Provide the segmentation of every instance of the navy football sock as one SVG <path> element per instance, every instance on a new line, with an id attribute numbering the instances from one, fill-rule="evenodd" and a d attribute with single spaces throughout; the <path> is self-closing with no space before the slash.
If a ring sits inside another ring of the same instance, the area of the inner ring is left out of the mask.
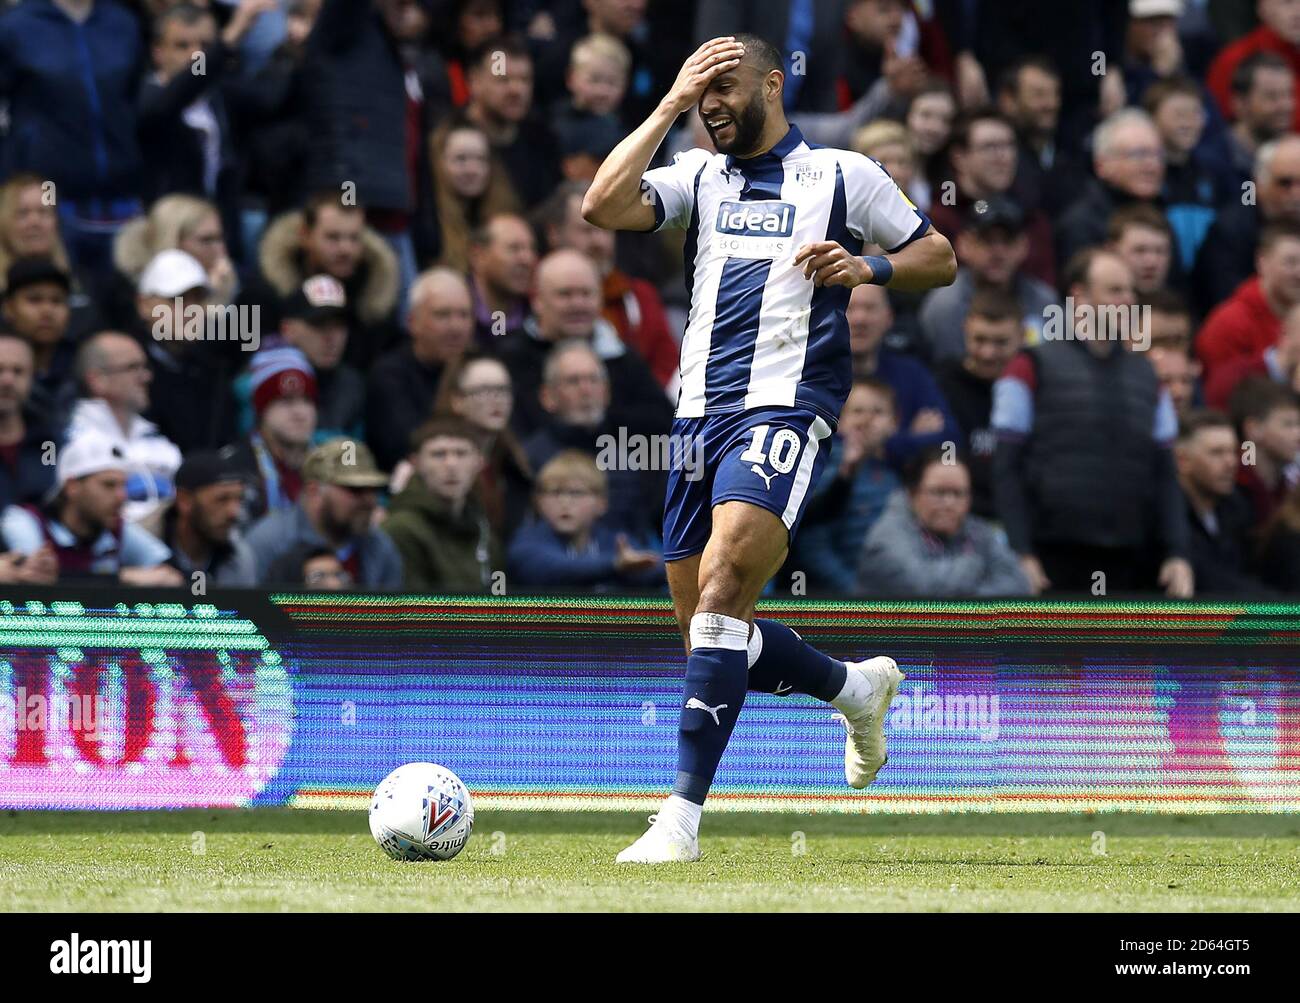
<path id="1" fill-rule="evenodd" d="M 847 673 L 844 663 L 832 658 L 809 645 L 787 626 L 774 620 L 754 619 L 754 632 L 748 644 L 750 666 L 748 689 L 782 695 L 793 691 L 808 694 L 828 703 L 843 689 Z"/>
<path id="2" fill-rule="evenodd" d="M 704 802 L 744 701 L 747 687 L 746 644 L 749 627 L 745 621 L 715 613 L 698 613 L 692 618 L 690 630 L 692 650 L 687 662 L 683 706 L 679 725 L 678 768 L 673 793 L 696 804 Z"/>

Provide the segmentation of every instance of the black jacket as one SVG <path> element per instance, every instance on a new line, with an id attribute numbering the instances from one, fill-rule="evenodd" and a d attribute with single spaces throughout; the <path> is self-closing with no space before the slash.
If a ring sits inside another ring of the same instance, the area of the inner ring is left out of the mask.
<path id="1" fill-rule="evenodd" d="M 409 340 L 401 346 L 381 356 L 370 370 L 367 389 L 366 437 L 379 465 L 389 470 L 410 453 L 410 434 L 431 416 L 436 393 L 444 370 L 443 366 L 427 366 L 416 359 Z"/>
<path id="2" fill-rule="evenodd" d="M 1235 491 L 1216 505 L 1214 512 L 1216 531 L 1212 532 L 1192 506 L 1184 493 L 1183 497 L 1190 542 L 1190 558 L 1195 576 L 1195 588 L 1198 596 L 1216 595 L 1228 598 L 1267 595 L 1272 592 L 1261 580 L 1246 570 L 1250 530 L 1254 521 L 1250 505 L 1242 493 Z"/>

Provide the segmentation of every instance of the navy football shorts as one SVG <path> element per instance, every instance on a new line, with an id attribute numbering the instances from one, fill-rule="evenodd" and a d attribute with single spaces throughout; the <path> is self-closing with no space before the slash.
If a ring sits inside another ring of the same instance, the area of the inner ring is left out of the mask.
<path id="1" fill-rule="evenodd" d="M 783 521 L 792 540 L 829 455 L 830 424 L 814 411 L 796 407 L 768 407 L 751 410 L 675 420 L 672 429 L 678 459 L 673 462 L 668 476 L 664 520 L 664 559 L 671 562 L 702 552 L 710 536 L 713 506 L 729 500 L 742 500 L 773 512 Z"/>

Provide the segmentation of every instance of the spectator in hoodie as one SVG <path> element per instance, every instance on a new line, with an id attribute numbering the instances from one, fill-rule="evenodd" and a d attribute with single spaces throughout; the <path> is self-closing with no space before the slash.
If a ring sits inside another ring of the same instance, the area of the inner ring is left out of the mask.
<path id="1" fill-rule="evenodd" d="M 182 459 L 180 448 L 160 433 L 157 426 L 142 416 L 149 406 L 149 390 L 152 377 L 146 354 L 134 337 L 119 332 L 107 331 L 96 334 L 82 344 L 76 359 L 76 376 L 82 392 L 71 413 L 65 439 L 69 444 L 90 433 L 105 438 L 120 449 L 127 474 L 127 500 L 123 513 L 128 522 L 141 521 L 174 495 L 174 478 Z"/>
<path id="2" fill-rule="evenodd" d="M 812 497 L 792 555 L 791 566 L 805 571 L 810 587 L 844 593 L 855 591 L 858 558 L 864 539 L 901 482 L 884 460 L 885 444 L 898 428 L 892 387 L 873 376 L 856 379 L 843 408 L 827 467 Z"/>
<path id="3" fill-rule="evenodd" d="M 493 216 L 472 232 L 469 249 L 470 271 L 470 288 L 473 299 L 476 338 L 482 347 L 491 349 L 497 339 L 521 331 L 528 312 L 528 297 L 537 263 L 536 243 L 532 228 L 521 216 L 506 213 Z"/>
<path id="4" fill-rule="evenodd" d="M 144 163 L 137 135 L 136 94 L 144 61 L 143 35 L 135 12 L 114 0 L 40 0 L 11 7 L 0 19 L 0 101 L 8 106 L 9 128 L 5 143 L 8 171 L 28 171 L 54 183 L 68 251 L 76 268 L 106 276 L 110 270 L 111 241 L 119 226 L 139 212 Z"/>
<path id="5" fill-rule="evenodd" d="M 1251 354 L 1233 359 L 1216 368 L 1213 378 L 1205 383 L 1205 400 L 1208 406 L 1226 412 L 1229 408 L 1229 400 L 1239 384 L 1250 377 L 1264 378 L 1300 394 L 1300 303 L 1290 308 L 1283 323 L 1282 331 L 1276 343 Z"/>
<path id="6" fill-rule="evenodd" d="M 126 497 L 127 463 L 120 446 L 105 437 L 90 431 L 59 450 L 56 468 L 57 495 L 40 506 L 9 506 L 0 519 L 1 551 L 16 551 L 22 558 L 23 581 L 45 584 L 73 581 L 115 581 L 128 585 L 174 587 L 184 583 L 179 571 L 167 564 L 168 548 L 142 527 L 122 519 Z"/>
<path id="7" fill-rule="evenodd" d="M 311 545 L 327 547 L 337 556 L 354 580 L 367 589 L 396 589 L 402 586 L 402 560 L 388 535 L 373 526 L 379 490 L 387 484 L 387 476 L 378 469 L 368 448 L 360 441 L 336 437 L 313 449 L 302 466 L 302 489 L 296 504 L 269 512 L 249 529 L 246 540 L 256 559 L 259 583 L 266 583 L 273 561 L 296 546 Z"/>
<path id="8" fill-rule="evenodd" d="M 1232 296 L 1213 311 L 1206 320 L 1196 339 L 1196 352 L 1205 369 L 1207 379 L 1214 380 L 1218 368 L 1242 357 L 1250 357 L 1276 344 L 1281 333 L 1283 316 L 1300 301 L 1300 225 L 1288 223 L 1272 224 L 1263 231 L 1256 260 L 1257 274 L 1241 284 Z"/>
<path id="9" fill-rule="evenodd" d="M 403 489 L 392 498 L 382 529 L 401 556 L 404 588 L 409 591 L 487 591 L 494 583 L 494 574 L 504 570 L 500 544 L 476 495 L 475 486 L 484 462 L 479 433 L 467 420 L 446 414 L 426 422 L 412 434 L 411 463 L 414 471 Z"/>
<path id="10" fill-rule="evenodd" d="M 509 550 L 509 578 L 517 584 L 583 588 L 601 591 L 620 586 L 655 587 L 664 584 L 664 567 L 661 555 L 633 547 L 626 536 L 601 523 L 607 502 L 607 487 L 604 475 L 590 455 L 577 451 L 563 451 L 551 459 L 538 473 L 535 500 L 538 518 L 518 531 Z"/>
<path id="11" fill-rule="evenodd" d="M 265 514 L 292 508 L 298 500 L 303 486 L 303 468 L 314 437 L 317 419 L 317 391 L 314 371 L 302 353 L 291 345 L 261 350 L 253 358 L 250 385 L 256 424 L 249 435 L 232 446 L 232 457 L 247 479 L 245 522 L 259 519 Z"/>
<path id="12" fill-rule="evenodd" d="M 1029 583 L 1005 537 L 987 521 L 970 514 L 971 489 L 969 467 L 943 450 L 930 448 L 914 457 L 905 473 L 905 492 L 897 492 L 868 534 L 860 554 L 858 585 L 861 592 L 876 595 L 919 596 L 1021 596 L 1029 594 Z"/>
<path id="13" fill-rule="evenodd" d="M 69 307 L 70 276 L 50 258 L 30 257 L 16 260 L 10 266 L 6 275 L 6 291 L 0 311 L 7 332 L 27 342 L 32 350 L 35 366 L 30 402 L 33 415 L 40 423 L 54 430 L 61 430 L 76 396 L 76 386 L 73 372 L 76 346 L 69 330 L 71 313 Z"/>
<path id="14" fill-rule="evenodd" d="M 1239 440 L 1228 417 L 1214 411 L 1193 411 L 1180 425 L 1176 450 L 1177 471 L 1198 595 L 1216 595 L 1238 599 L 1267 592 L 1262 583 L 1248 571 L 1247 563 L 1252 551 L 1253 512 L 1245 495 L 1235 489 L 1239 458 Z"/>
<path id="15" fill-rule="evenodd" d="M 1241 382 L 1230 398 L 1230 416 L 1243 447 L 1236 480 L 1241 491 L 1251 503 L 1254 526 L 1260 526 L 1269 521 L 1300 474 L 1300 398 L 1290 389 L 1262 377 L 1253 377 Z"/>
<path id="16" fill-rule="evenodd" d="M 850 335 L 850 346 L 854 379 L 873 375 L 888 384 L 894 390 L 899 430 L 886 443 L 886 461 L 899 470 L 907 459 L 926 446 L 957 440 L 960 431 L 934 378 L 926 367 L 915 359 L 882 347 L 882 343 L 893 322 L 893 313 L 884 287 L 862 284 L 852 290 L 846 312 Z"/>
<path id="17" fill-rule="evenodd" d="M 34 375 L 34 357 L 29 343 L 13 335 L 0 333 L 0 509 L 11 504 L 35 504 L 45 498 L 54 483 L 54 466 L 56 434 L 39 423 L 28 408 Z"/>
<path id="18" fill-rule="evenodd" d="M 423 273 L 411 287 L 406 341 L 380 358 L 370 372 L 367 393 L 367 439 L 383 469 L 391 469 L 409 453 L 409 434 L 432 414 L 434 402 L 447 367 L 467 351 L 473 339 L 474 313 L 468 284 L 462 275 L 438 266 Z"/>
<path id="19" fill-rule="evenodd" d="M 566 182 L 560 185 L 544 205 L 541 212 L 548 251 L 571 249 L 587 255 L 596 266 L 602 278 L 603 317 L 614 326 L 621 340 L 644 359 L 659 382 L 671 395 L 675 394 L 679 360 L 679 342 L 671 332 L 663 301 L 654 285 L 643 279 L 635 278 L 618 268 L 615 262 L 616 241 L 614 232 L 594 226 L 582 217 L 581 205 L 588 186 L 585 182 Z"/>
<path id="20" fill-rule="evenodd" d="M 236 528 L 241 515 L 245 488 L 244 473 L 233 461 L 230 452 L 209 451 L 188 455 L 176 473 L 174 499 L 143 522 L 143 526 L 169 547 L 171 554 L 167 562 L 178 570 L 190 586 L 251 587 L 257 583 L 255 558 L 247 545 L 239 536 Z"/>

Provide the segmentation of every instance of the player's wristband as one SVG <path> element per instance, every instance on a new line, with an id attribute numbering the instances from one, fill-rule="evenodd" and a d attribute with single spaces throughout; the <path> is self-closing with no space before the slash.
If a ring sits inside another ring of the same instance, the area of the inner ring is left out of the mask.
<path id="1" fill-rule="evenodd" d="M 868 283 L 883 286 L 887 285 L 892 278 L 894 269 L 888 258 L 876 255 L 864 256 L 863 260 L 872 268 L 872 277 Z"/>

